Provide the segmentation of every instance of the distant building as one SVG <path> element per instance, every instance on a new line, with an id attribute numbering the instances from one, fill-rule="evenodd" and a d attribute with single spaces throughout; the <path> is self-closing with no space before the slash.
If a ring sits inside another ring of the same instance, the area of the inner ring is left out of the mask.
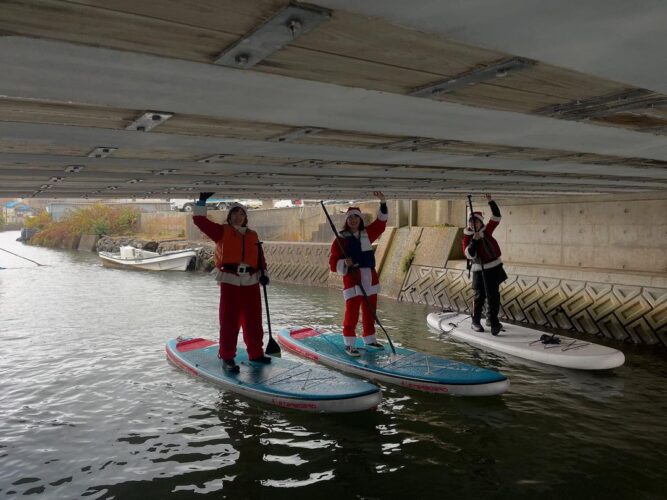
<path id="1" fill-rule="evenodd" d="M 3 211 L 3 217 L 7 225 L 21 224 L 26 216 L 29 216 L 33 214 L 32 208 L 20 201 L 15 200 L 4 203 L 2 207 Z"/>

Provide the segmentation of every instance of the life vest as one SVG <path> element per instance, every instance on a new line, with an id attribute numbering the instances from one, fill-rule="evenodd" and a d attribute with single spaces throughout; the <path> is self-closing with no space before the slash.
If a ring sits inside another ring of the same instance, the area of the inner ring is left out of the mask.
<path id="1" fill-rule="evenodd" d="M 238 265 L 242 262 L 258 269 L 259 267 L 258 235 L 255 231 L 248 229 L 242 234 L 229 224 L 223 224 L 223 237 L 216 242 L 215 257 L 215 263 L 216 267 L 220 268 L 225 264 L 234 264 Z"/>
<path id="2" fill-rule="evenodd" d="M 348 231 L 342 231 L 341 236 L 346 240 L 346 250 L 349 257 L 362 268 L 375 268 L 375 255 L 368 234 L 366 230 L 361 230 L 358 238 Z"/>

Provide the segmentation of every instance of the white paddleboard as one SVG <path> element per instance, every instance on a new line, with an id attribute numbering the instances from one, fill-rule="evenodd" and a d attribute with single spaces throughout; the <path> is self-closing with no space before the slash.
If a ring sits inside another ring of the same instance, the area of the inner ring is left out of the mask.
<path id="1" fill-rule="evenodd" d="M 544 336 L 551 338 L 549 334 L 528 328 L 510 324 L 503 324 L 503 330 L 495 337 L 490 332 L 490 327 L 485 327 L 485 332 L 476 332 L 471 329 L 471 317 L 457 312 L 435 312 L 427 315 L 427 324 L 436 331 L 445 333 L 452 337 L 483 348 L 546 364 L 574 369 L 591 370 L 611 369 L 623 365 L 625 358 L 621 351 L 587 341 L 561 336 L 555 336 L 561 341 L 557 343 L 542 342 Z"/>

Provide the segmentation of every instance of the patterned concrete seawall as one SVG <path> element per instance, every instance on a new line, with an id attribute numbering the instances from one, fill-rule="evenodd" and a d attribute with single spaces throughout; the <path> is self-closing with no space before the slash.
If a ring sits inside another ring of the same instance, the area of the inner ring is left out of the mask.
<path id="1" fill-rule="evenodd" d="M 270 275 L 272 280 L 316 286 L 335 287 L 341 287 L 341 279 L 329 271 L 328 262 L 330 244 L 324 243 L 284 242 L 268 241 L 263 244 Z"/>
<path id="2" fill-rule="evenodd" d="M 573 271 L 505 265 L 509 278 L 501 287 L 502 317 L 512 320 L 540 326 L 554 327 L 639 344 L 661 344 L 667 346 L 667 288 L 663 282 L 656 286 L 645 286 L 634 284 L 631 276 L 615 276 L 619 282 L 613 283 L 602 281 L 612 276 L 603 276 L 598 272 Z M 408 273 L 398 298 L 402 301 L 420 303 L 469 313 L 473 293 L 464 261 L 457 261 L 444 268 L 425 266 L 413 266 Z"/>
<path id="3" fill-rule="evenodd" d="M 505 264 L 509 279 L 501 286 L 503 318 L 539 326 L 554 327 L 631 343 L 667 346 L 667 278 L 643 273 L 578 269 L 550 266 Z M 376 252 L 384 295 L 398 300 L 469 312 L 472 292 L 461 250 L 461 230 L 453 227 L 388 228 L 378 245 Z M 329 244 L 306 243 L 266 242 L 266 252 L 273 280 L 320 286 L 341 287 L 341 278 L 328 271 Z"/>

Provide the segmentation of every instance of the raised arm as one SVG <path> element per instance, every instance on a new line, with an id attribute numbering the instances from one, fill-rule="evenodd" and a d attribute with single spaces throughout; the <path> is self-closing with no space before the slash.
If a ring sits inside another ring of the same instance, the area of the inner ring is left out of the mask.
<path id="1" fill-rule="evenodd" d="M 501 218 L 501 215 L 500 210 L 496 202 L 495 202 L 490 194 L 486 194 L 485 196 L 486 198 L 492 213 L 492 218 L 491 216 L 490 220 L 495 220 L 499 222 Z"/>
<path id="2" fill-rule="evenodd" d="M 385 230 L 388 219 L 388 209 L 384 193 L 380 191 L 374 191 L 373 194 L 380 202 L 379 210 L 376 218 L 366 229 L 371 243 L 378 239 Z"/>
<path id="3" fill-rule="evenodd" d="M 223 237 L 224 231 L 224 226 L 208 219 L 207 216 L 206 200 L 215 193 L 210 192 L 201 192 L 193 211 L 193 223 L 208 237 L 215 242 L 219 241 Z"/>

